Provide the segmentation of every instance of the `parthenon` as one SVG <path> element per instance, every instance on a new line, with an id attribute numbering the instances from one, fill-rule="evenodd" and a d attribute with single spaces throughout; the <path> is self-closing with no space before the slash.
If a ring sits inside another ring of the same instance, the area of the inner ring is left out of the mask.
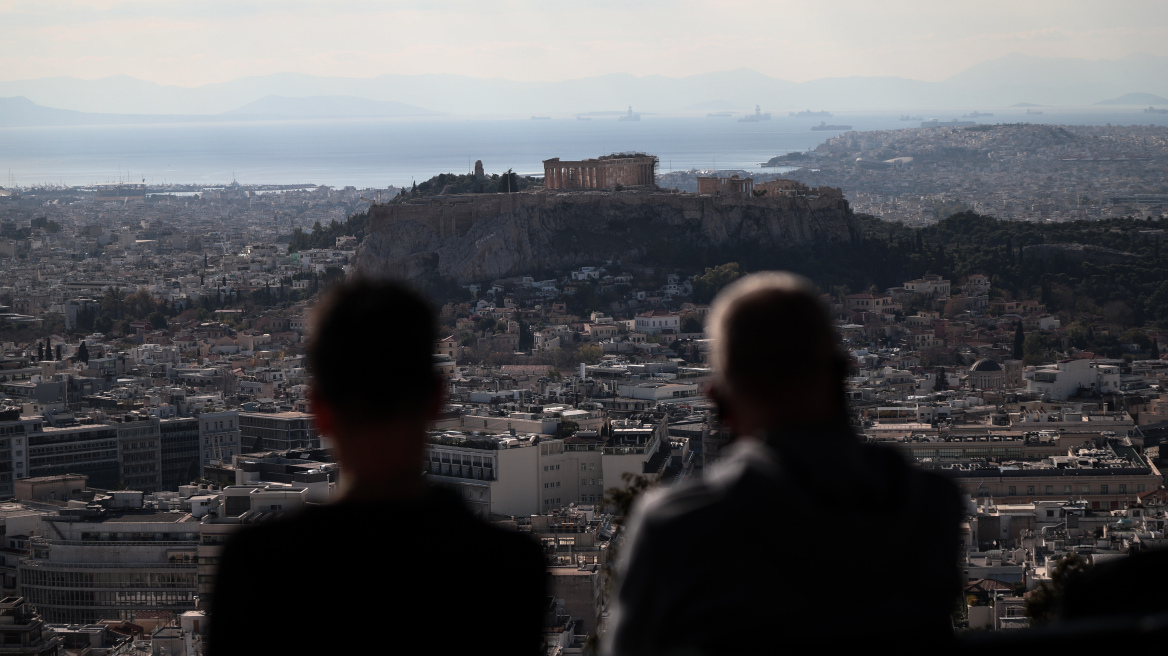
<path id="1" fill-rule="evenodd" d="M 558 157 L 543 161 L 545 172 L 545 188 L 550 189 L 600 189 L 624 186 L 655 185 L 655 169 L 658 161 L 656 157 L 639 153 L 606 155 L 599 158 L 579 161 L 561 161 Z"/>

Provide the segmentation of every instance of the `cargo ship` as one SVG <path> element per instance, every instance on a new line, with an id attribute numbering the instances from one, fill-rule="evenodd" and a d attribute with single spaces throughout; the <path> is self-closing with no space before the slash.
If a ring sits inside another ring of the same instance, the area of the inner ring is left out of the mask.
<path id="1" fill-rule="evenodd" d="M 821 121 L 819 125 L 809 128 L 814 131 L 844 131 L 853 129 L 851 125 L 829 125 Z"/>

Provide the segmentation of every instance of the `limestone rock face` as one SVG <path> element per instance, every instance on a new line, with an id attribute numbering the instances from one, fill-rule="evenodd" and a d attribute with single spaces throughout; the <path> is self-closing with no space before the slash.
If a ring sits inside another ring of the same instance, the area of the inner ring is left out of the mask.
<path id="1" fill-rule="evenodd" d="M 383 204 L 370 208 L 371 231 L 358 250 L 356 268 L 363 275 L 411 279 L 436 272 L 462 283 L 487 280 L 541 270 L 569 268 L 614 258 L 629 261 L 646 261 L 661 265 L 681 265 L 705 254 L 733 252 L 737 248 L 782 248 L 814 242 L 845 242 L 860 239 L 860 228 L 846 200 L 836 193 L 816 197 L 740 198 L 654 192 L 541 192 L 520 194 L 489 194 L 438 199 L 418 204 Z"/>

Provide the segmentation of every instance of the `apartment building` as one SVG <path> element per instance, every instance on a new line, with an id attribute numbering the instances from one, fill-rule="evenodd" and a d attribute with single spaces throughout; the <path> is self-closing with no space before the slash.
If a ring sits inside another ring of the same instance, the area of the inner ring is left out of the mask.
<path id="1" fill-rule="evenodd" d="M 120 451 L 119 427 L 112 424 L 79 424 L 55 427 L 42 424 L 38 416 L 31 424 L 33 431 L 26 435 L 28 443 L 26 472 L 28 477 L 39 477 L 72 474 L 86 475 L 91 486 L 103 489 L 115 489 L 120 486 L 123 474 L 119 459 Z M 16 472 L 22 471 L 21 463 L 17 461 Z M 138 456 L 138 449 L 126 449 Z"/>
<path id="2" fill-rule="evenodd" d="M 197 570 L 196 554 L 199 537 L 199 524 L 188 514 L 143 510 L 141 492 L 115 493 L 114 505 L 131 506 L 122 509 L 81 510 L 57 517 L 44 517 L 43 537 L 30 538 L 31 556 L 22 560 L 18 568 L 21 592 L 49 623 L 90 623 L 108 619 L 130 619 L 136 612 L 165 610 L 178 614 L 196 608 Z"/>
<path id="3" fill-rule="evenodd" d="M 200 424 L 197 417 L 160 419 L 159 430 L 160 434 L 161 488 L 168 490 L 177 490 L 179 485 L 187 485 L 199 478 L 202 470 L 202 461 L 200 455 Z"/>
<path id="4" fill-rule="evenodd" d="M 127 415 L 122 422 L 116 424 L 118 444 L 119 482 L 118 488 L 126 488 L 146 492 L 156 492 L 162 487 L 162 473 L 160 420 L 154 417 Z"/>
<path id="5" fill-rule="evenodd" d="M 201 471 L 203 466 L 212 463 L 230 462 L 233 456 L 243 453 L 243 441 L 240 423 L 240 413 L 236 410 L 215 412 L 204 412 L 197 416 L 199 435 Z"/>
<path id="6" fill-rule="evenodd" d="M 312 415 L 301 412 L 258 413 L 251 412 L 241 412 L 237 415 L 243 454 L 258 451 L 284 451 L 300 448 L 320 448 L 320 440 L 316 430 Z"/>
<path id="7" fill-rule="evenodd" d="M 632 426 L 613 427 L 611 437 L 602 437 L 591 431 L 583 431 L 562 440 L 531 435 L 525 436 L 501 435 L 478 437 L 457 433 L 437 433 L 427 446 L 425 468 L 431 481 L 454 487 L 478 515 L 486 517 L 492 514 L 521 516 L 546 513 L 573 504 L 602 502 L 606 486 L 621 485 L 623 473 L 658 476 L 668 462 L 669 450 L 665 423 Z"/>

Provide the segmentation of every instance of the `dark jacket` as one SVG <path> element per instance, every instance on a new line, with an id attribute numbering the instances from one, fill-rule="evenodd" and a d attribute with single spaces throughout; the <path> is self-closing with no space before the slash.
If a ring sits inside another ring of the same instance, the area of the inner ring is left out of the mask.
<path id="1" fill-rule="evenodd" d="M 386 503 L 342 502 L 309 508 L 293 516 L 241 529 L 226 546 L 219 569 L 211 608 L 209 646 L 212 656 L 235 654 L 300 654 L 363 653 L 373 644 L 381 651 L 407 649 L 417 654 L 444 652 L 534 654 L 541 648 L 546 575 L 541 549 L 532 538 L 476 520 L 453 493 L 434 488 L 420 499 Z"/>
<path id="2" fill-rule="evenodd" d="M 613 654 L 716 654 L 767 653 L 798 644 L 826 645 L 894 637 L 904 647 L 952 641 L 950 615 L 960 595 L 959 534 L 962 507 L 956 487 L 943 477 L 913 467 L 894 451 L 860 443 L 846 426 L 824 425 L 771 435 L 766 443 L 752 439 L 741 440 L 699 480 L 676 488 L 650 490 L 630 514 L 628 534 L 620 548 L 619 585 L 606 644 Z"/>

